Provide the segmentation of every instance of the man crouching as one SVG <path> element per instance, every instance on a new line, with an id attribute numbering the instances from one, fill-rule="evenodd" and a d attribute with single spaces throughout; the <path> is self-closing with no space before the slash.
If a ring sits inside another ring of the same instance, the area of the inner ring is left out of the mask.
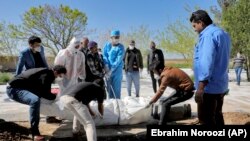
<path id="1" fill-rule="evenodd" d="M 60 100 L 63 104 L 65 108 L 66 108 L 73 113 L 73 114 L 84 127 L 88 141 L 95 141 L 97 140 L 95 124 L 90 113 L 90 110 L 93 114 L 94 113 L 90 108 L 89 103 L 93 100 L 97 100 L 98 104 L 98 108 L 99 114 L 98 114 L 102 119 L 103 115 L 103 104 L 105 93 L 103 89 L 99 86 L 93 83 L 89 82 L 81 82 L 72 87 L 68 88 L 66 92 L 61 96 Z"/>

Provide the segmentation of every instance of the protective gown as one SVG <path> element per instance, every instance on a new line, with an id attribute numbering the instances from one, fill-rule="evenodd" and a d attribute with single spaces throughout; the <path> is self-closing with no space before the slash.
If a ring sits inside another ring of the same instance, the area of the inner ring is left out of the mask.
<path id="1" fill-rule="evenodd" d="M 109 74 L 107 78 L 107 89 L 109 94 L 109 98 L 113 98 L 120 99 L 121 91 L 122 75 L 123 63 L 124 65 L 123 59 L 125 51 L 123 45 L 119 43 L 118 45 L 114 46 L 113 47 L 111 43 L 106 43 L 103 50 L 103 57 L 105 66 L 108 71 L 107 74 Z"/>
<path id="2" fill-rule="evenodd" d="M 60 50 L 58 54 L 55 59 L 54 64 L 57 65 L 61 65 L 66 67 L 67 71 L 66 75 L 62 81 L 63 82 L 58 82 L 58 84 L 60 88 L 60 96 L 62 96 L 65 92 L 66 88 L 72 86 L 76 84 L 81 80 L 85 80 L 86 76 L 85 65 L 85 58 L 84 54 L 77 49 L 75 49 L 75 46 L 80 45 L 80 41 L 79 41 L 75 38 L 73 38 L 70 42 L 69 46 L 66 49 Z"/>

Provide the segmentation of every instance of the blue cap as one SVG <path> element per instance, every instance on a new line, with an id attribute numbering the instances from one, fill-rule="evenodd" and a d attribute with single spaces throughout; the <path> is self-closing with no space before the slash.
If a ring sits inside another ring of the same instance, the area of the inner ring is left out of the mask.
<path id="1" fill-rule="evenodd" d="M 111 33 L 111 37 L 116 36 L 120 36 L 120 31 L 118 30 L 113 30 Z"/>

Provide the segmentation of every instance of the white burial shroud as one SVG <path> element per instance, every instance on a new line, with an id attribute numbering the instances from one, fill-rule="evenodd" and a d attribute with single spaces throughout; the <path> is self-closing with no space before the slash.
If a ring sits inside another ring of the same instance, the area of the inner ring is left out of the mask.
<path id="1" fill-rule="evenodd" d="M 151 116 L 152 109 L 150 108 L 145 108 L 145 107 L 149 102 L 151 99 L 151 97 L 138 97 L 140 98 L 133 97 L 129 97 L 129 96 L 122 99 L 108 99 L 104 101 L 104 115 L 102 120 L 98 117 L 94 119 L 96 126 L 109 125 L 128 125 L 137 124 L 149 121 L 152 117 Z M 65 108 L 61 109 L 60 107 L 59 109 L 60 102 L 58 101 L 51 103 L 51 102 L 44 99 L 42 99 L 41 102 L 41 106 L 40 113 L 47 116 L 55 116 L 64 119 L 72 120 L 73 116 L 71 112 Z M 97 107 L 97 102 L 93 101 L 90 104 L 90 106 L 95 113 L 99 113 Z M 171 94 L 175 91 L 167 86 L 165 93 Z M 155 104 L 158 105 L 158 103 Z"/>

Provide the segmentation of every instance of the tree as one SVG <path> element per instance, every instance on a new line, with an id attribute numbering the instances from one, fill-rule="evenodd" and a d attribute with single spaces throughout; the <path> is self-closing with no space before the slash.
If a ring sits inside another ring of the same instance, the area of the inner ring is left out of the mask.
<path id="1" fill-rule="evenodd" d="M 127 46 L 129 45 L 129 41 L 131 40 L 135 40 L 136 44 L 136 47 L 140 49 L 143 56 L 147 56 L 149 47 L 150 46 L 150 42 L 152 39 L 152 33 L 148 28 L 147 26 L 143 25 L 142 25 L 138 27 L 132 27 L 130 31 L 126 34 L 124 38 L 125 38 L 126 41 L 125 44 Z M 146 59 L 143 60 L 146 61 Z"/>
<path id="2" fill-rule="evenodd" d="M 168 52 L 172 52 L 180 54 L 186 61 L 191 63 L 191 62 L 193 55 L 193 49 L 196 42 L 197 36 L 197 35 L 190 26 L 188 26 L 182 22 L 178 21 L 177 21 L 174 23 L 170 24 L 166 27 L 164 31 L 160 32 L 158 38 L 160 42 L 160 45 Z"/>
<path id="3" fill-rule="evenodd" d="M 214 16 L 214 21 L 213 19 L 214 23 L 216 23 L 218 25 L 220 25 L 222 20 L 222 9 L 227 8 L 225 7 L 229 7 L 235 4 L 237 0 L 217 0 L 217 2 L 219 6 L 220 7 L 215 6 L 211 6 L 210 9 L 211 12 Z"/>
<path id="4" fill-rule="evenodd" d="M 26 39 L 32 35 L 36 35 L 42 38 L 42 44 L 55 56 L 59 50 L 66 48 L 70 41 L 74 36 L 78 37 L 83 36 L 86 32 L 87 17 L 86 14 L 76 9 L 71 9 L 70 7 L 61 5 L 58 7 L 48 5 L 33 7 L 28 10 L 22 17 L 22 25 L 10 25 L 13 32 L 13 36 L 14 36 L 20 39 Z"/>
<path id="5" fill-rule="evenodd" d="M 0 50 L 0 55 L 5 56 L 12 56 L 17 55 L 18 51 L 17 46 L 19 42 L 15 37 L 11 36 L 13 34 L 11 34 L 9 25 L 4 22 L 1 22 L 0 25 L 0 48 L 1 52 Z"/>
<path id="6" fill-rule="evenodd" d="M 233 6 L 225 7 L 223 8 L 222 15 L 222 25 L 225 29 L 230 34 L 232 42 L 232 54 L 236 54 L 240 49 L 243 52 L 247 59 L 247 77 L 249 82 L 250 80 L 250 33 L 250 29 L 249 31 L 250 23 L 250 4 L 248 0 L 238 0 Z"/>

